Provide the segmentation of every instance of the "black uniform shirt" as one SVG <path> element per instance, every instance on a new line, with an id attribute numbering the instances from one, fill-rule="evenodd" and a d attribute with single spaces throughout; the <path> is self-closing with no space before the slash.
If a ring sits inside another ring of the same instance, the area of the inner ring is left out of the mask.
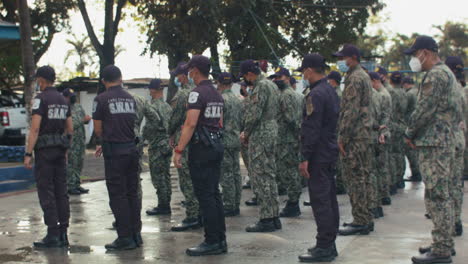
<path id="1" fill-rule="evenodd" d="M 106 142 L 123 143 L 133 142 L 135 139 L 135 134 L 134 130 L 136 115 L 136 103 L 133 97 L 120 86 L 112 86 L 106 91 L 97 96 L 94 101 L 93 108 L 93 119 L 102 121 L 103 135 L 103 140 Z"/>
<path id="2" fill-rule="evenodd" d="M 47 87 L 43 92 L 37 95 L 33 101 L 32 111 L 32 115 L 39 115 L 42 117 L 39 131 L 39 135 L 50 134 L 63 134 L 65 130 L 66 120 L 71 115 L 70 108 L 62 94 L 58 92 L 55 87 Z"/>
<path id="3" fill-rule="evenodd" d="M 309 162 L 318 163 L 331 163 L 336 162 L 338 156 L 337 135 L 337 124 L 340 110 L 339 103 L 339 98 L 334 88 L 328 83 L 326 77 L 317 82 L 310 85 L 310 93 L 306 96 L 303 114 L 303 120 L 301 130 L 301 150 L 303 155 Z"/>
<path id="4" fill-rule="evenodd" d="M 212 132 L 220 130 L 220 120 L 223 113 L 224 101 L 221 94 L 216 90 L 211 81 L 206 80 L 199 83 L 197 87 L 193 89 L 189 96 L 188 101 L 188 109 L 196 109 L 200 110 L 200 114 L 197 125 L 206 127 Z"/>

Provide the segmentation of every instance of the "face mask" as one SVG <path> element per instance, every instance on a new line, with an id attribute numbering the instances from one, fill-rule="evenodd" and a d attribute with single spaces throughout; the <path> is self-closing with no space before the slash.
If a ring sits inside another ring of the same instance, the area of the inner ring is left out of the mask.
<path id="1" fill-rule="evenodd" d="M 284 81 L 282 80 L 275 80 L 274 82 L 278 87 L 280 90 L 284 90 L 286 87 L 286 85 Z"/>
<path id="2" fill-rule="evenodd" d="M 305 79 L 304 76 L 302 80 L 303 87 L 305 90 L 308 86 L 309 87 L 310 84 L 308 79 Z"/>
<path id="3" fill-rule="evenodd" d="M 422 64 L 419 58 L 413 56 L 410 61 L 409 64 L 410 67 L 413 72 L 421 72 L 422 70 Z"/>
<path id="4" fill-rule="evenodd" d="M 337 65 L 340 71 L 342 72 L 346 72 L 350 69 L 349 68 L 346 64 L 346 61 L 345 60 L 341 60 L 337 62 Z"/>
<path id="5" fill-rule="evenodd" d="M 36 81 L 35 86 L 35 92 L 39 92 L 40 90 L 39 82 L 38 84 Z"/>
<path id="6" fill-rule="evenodd" d="M 174 85 L 177 87 L 181 87 L 182 85 L 179 80 L 178 77 L 175 77 L 174 80 Z"/>

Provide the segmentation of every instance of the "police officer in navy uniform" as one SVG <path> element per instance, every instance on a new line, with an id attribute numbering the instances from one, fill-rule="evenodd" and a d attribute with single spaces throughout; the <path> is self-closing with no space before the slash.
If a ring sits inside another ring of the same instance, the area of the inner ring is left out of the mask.
<path id="1" fill-rule="evenodd" d="M 103 146 L 96 149 L 96 156 L 104 155 L 106 185 L 108 190 L 110 206 L 115 218 L 118 238 L 110 244 L 105 245 L 106 250 L 127 250 L 136 248 L 142 244 L 141 233 L 141 206 L 138 195 L 138 170 L 139 154 L 136 146 L 137 142 L 134 130 L 137 107 L 134 99 L 122 86 L 122 75 L 120 69 L 112 64 L 104 68 L 102 72 L 102 82 L 107 90 L 95 98 L 93 106 L 94 132 Z"/>
<path id="2" fill-rule="evenodd" d="M 67 192 L 66 167 L 66 153 L 69 146 L 73 129 L 71 115 L 69 106 L 64 97 L 57 90 L 53 85 L 56 76 L 54 69 L 48 66 L 39 67 L 36 74 L 36 82 L 42 92 L 34 98 L 32 108 L 32 119 L 24 161 L 25 168 L 32 169 L 32 151 L 34 150 L 35 163 L 34 172 L 39 200 L 43 213 L 45 223 L 47 226 L 47 236 L 40 241 L 34 242 L 34 246 L 44 248 L 68 246 L 67 229 L 69 225 L 70 210 L 69 207 L 69 198 Z"/>
<path id="3" fill-rule="evenodd" d="M 326 66 L 324 58 L 318 54 L 310 54 L 305 56 L 299 69 L 303 74 L 304 81 L 309 84 L 310 92 L 306 97 L 303 113 L 303 121 L 301 129 L 301 153 L 305 160 L 300 165 L 300 171 L 303 176 L 308 179 L 309 194 L 313 212 L 317 227 L 316 246 L 308 250 L 307 254 L 299 256 L 300 262 L 325 262 L 332 261 L 337 255 L 335 241 L 339 226 L 339 213 L 334 175 L 336 162 L 338 157 L 337 134 L 336 130 L 340 109 L 338 96 L 335 89 L 328 83 L 325 73 Z"/>
<path id="4" fill-rule="evenodd" d="M 202 213 L 205 231 L 205 240 L 198 246 L 187 249 L 186 253 L 191 256 L 212 255 L 227 253 L 226 233 L 223 204 L 219 187 L 221 163 L 223 157 L 224 147 L 222 143 L 221 134 L 224 101 L 221 95 L 216 89 L 208 78 L 211 67 L 210 61 L 206 56 L 196 55 L 184 66 L 189 71 L 188 76 L 198 86 L 189 94 L 187 116 L 182 131 L 181 137 L 175 149 L 174 163 L 177 168 L 182 167 L 181 159 L 187 145 L 190 144 L 189 153 L 189 168 L 195 194 L 199 202 Z"/>

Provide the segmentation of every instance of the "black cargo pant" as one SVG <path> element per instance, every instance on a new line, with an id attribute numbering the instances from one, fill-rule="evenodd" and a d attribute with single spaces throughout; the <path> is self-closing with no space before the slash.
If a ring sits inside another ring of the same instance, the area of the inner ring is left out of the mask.
<path id="1" fill-rule="evenodd" d="M 189 151 L 189 169 L 195 194 L 199 203 L 203 219 L 205 232 L 205 242 L 210 244 L 219 243 L 226 239 L 225 232 L 226 232 L 224 212 L 223 202 L 219 188 L 220 175 L 221 169 L 221 162 L 223 158 L 223 148 L 222 143 L 218 142 L 216 146 L 212 147 L 206 147 L 203 143 L 191 144 Z"/>
<path id="2" fill-rule="evenodd" d="M 59 236 L 60 232 L 65 233 L 69 225 L 70 212 L 69 203 L 69 199 L 67 191 L 67 187 L 65 150 L 64 148 L 46 148 L 35 151 L 35 162 L 34 173 L 40 205 L 43 211 L 45 224 L 48 226 L 48 235 Z"/>
<path id="3" fill-rule="evenodd" d="M 336 185 L 334 176 L 335 172 L 335 164 L 318 164 L 309 163 L 309 167 L 308 169 L 310 176 L 308 184 L 310 200 L 317 227 L 316 246 L 320 248 L 327 248 L 333 245 L 335 241 L 339 227 L 339 211 L 336 193 Z"/>
<path id="4" fill-rule="evenodd" d="M 105 175 L 109 198 L 109 204 L 115 218 L 117 225 L 116 229 L 119 237 L 130 237 L 135 234 L 140 232 L 141 228 L 141 204 L 138 195 L 138 186 L 139 182 L 138 169 L 139 155 L 135 143 L 103 143 L 103 149 L 105 164 Z"/>

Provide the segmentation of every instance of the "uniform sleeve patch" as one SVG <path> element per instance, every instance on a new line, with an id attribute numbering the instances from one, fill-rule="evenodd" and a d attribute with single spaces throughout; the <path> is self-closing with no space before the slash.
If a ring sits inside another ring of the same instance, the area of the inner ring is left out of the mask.
<path id="1" fill-rule="evenodd" d="M 189 96 L 188 103 L 192 104 L 197 102 L 198 101 L 199 93 L 197 92 L 191 92 Z"/>
<path id="2" fill-rule="evenodd" d="M 95 101 L 93 102 L 92 113 L 95 113 L 97 109 L 98 104 L 99 103 Z"/>
<path id="3" fill-rule="evenodd" d="M 33 100 L 32 110 L 34 110 L 39 109 L 41 101 L 42 100 L 37 98 Z"/>

